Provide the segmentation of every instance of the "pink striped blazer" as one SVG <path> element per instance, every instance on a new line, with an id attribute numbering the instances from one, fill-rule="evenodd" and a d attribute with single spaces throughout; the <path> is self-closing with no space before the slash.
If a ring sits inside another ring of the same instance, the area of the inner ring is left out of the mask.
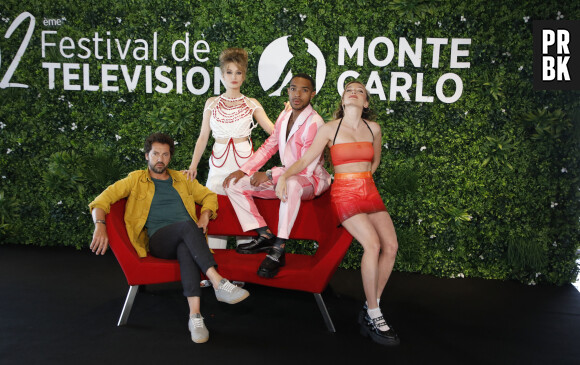
<path id="1" fill-rule="evenodd" d="M 310 104 L 300 113 L 291 130 L 287 141 L 285 137 L 287 132 L 288 121 L 291 115 L 292 111 L 282 111 L 275 124 L 275 129 L 273 133 L 241 168 L 243 172 L 250 176 L 257 171 L 277 152 L 279 152 L 281 161 L 284 166 L 272 168 L 272 175 L 274 184 L 276 184 L 279 177 L 285 172 L 286 168 L 290 166 L 304 155 L 312 143 L 319 127 L 323 125 L 324 121 Z M 328 189 L 330 185 L 331 179 L 329 174 L 324 167 L 324 159 L 322 155 L 312 162 L 302 171 L 298 174 L 307 178 L 314 185 L 315 194 L 319 195 Z"/>

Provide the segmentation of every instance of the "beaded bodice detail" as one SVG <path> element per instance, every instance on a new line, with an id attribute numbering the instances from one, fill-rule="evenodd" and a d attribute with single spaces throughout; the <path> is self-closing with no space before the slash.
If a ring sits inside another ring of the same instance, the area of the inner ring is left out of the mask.
<path id="1" fill-rule="evenodd" d="M 224 139 L 249 137 L 252 131 L 257 125 L 253 118 L 253 113 L 259 107 L 251 102 L 248 98 L 242 95 L 240 98 L 230 99 L 221 94 L 209 108 L 211 111 L 210 122 L 210 126 L 214 138 Z"/>

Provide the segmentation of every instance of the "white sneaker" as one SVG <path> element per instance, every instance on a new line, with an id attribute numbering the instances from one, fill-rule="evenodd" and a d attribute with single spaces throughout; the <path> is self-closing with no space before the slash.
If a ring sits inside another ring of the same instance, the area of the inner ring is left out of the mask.
<path id="1" fill-rule="evenodd" d="M 207 328 L 204 323 L 202 315 L 198 313 L 190 316 L 188 324 L 189 329 L 191 333 L 191 338 L 193 342 L 198 343 L 203 343 L 208 341 L 209 337 L 209 332 Z"/>
<path id="2" fill-rule="evenodd" d="M 223 302 L 230 304 L 234 304 L 242 301 L 250 295 L 248 291 L 239 287 L 234 285 L 225 278 L 220 281 L 218 289 L 215 289 L 215 292 L 217 300 Z"/>

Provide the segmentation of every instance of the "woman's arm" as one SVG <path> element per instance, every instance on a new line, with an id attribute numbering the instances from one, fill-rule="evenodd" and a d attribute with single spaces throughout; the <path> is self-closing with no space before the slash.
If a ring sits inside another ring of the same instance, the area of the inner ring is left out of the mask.
<path id="1" fill-rule="evenodd" d="M 324 124 L 318 131 L 310 147 L 303 156 L 288 168 L 279 178 L 276 185 L 276 194 L 284 203 L 286 200 L 286 179 L 302 171 L 313 161 L 317 158 L 319 158 L 330 141 L 331 132 L 333 127 L 328 124 Z"/>
<path id="2" fill-rule="evenodd" d="M 199 136 L 196 143 L 192 157 L 192 161 L 190 165 L 188 170 L 182 171 L 187 177 L 187 179 L 192 180 L 196 178 L 197 174 L 197 168 L 203 154 L 207 146 L 211 130 L 210 126 L 209 121 L 211 114 L 211 110 L 207 108 L 212 104 L 215 98 L 213 97 L 207 100 L 205 105 L 202 123 Z"/>
<path id="3" fill-rule="evenodd" d="M 374 152 L 373 160 L 371 166 L 371 172 L 374 173 L 378 167 L 380 163 L 382 148 L 382 138 L 380 126 L 375 122 L 371 122 L 370 126 L 373 132 L 374 136 L 373 144 Z"/>
<path id="4" fill-rule="evenodd" d="M 256 105 L 256 108 L 253 115 L 255 119 L 258 123 L 268 134 L 269 135 L 271 135 L 274 130 L 274 125 L 268 117 L 262 106 L 260 104 L 256 99 L 252 98 L 253 99 L 249 99 Z"/>

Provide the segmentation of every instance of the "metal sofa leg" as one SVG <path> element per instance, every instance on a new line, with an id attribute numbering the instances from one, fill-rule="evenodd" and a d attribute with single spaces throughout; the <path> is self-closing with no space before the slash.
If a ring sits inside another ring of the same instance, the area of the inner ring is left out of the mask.
<path id="1" fill-rule="evenodd" d="M 118 326 L 121 326 L 126 324 L 128 318 L 131 311 L 134 300 L 139 288 L 139 285 L 133 285 L 135 286 L 130 286 L 124 305 L 118 322 Z"/>
<path id="2" fill-rule="evenodd" d="M 330 316 L 328 312 L 324 301 L 320 293 L 314 293 L 315 298 L 322 315 L 324 320 L 327 327 L 330 332 L 335 333 L 336 331 L 334 325 Z"/>

